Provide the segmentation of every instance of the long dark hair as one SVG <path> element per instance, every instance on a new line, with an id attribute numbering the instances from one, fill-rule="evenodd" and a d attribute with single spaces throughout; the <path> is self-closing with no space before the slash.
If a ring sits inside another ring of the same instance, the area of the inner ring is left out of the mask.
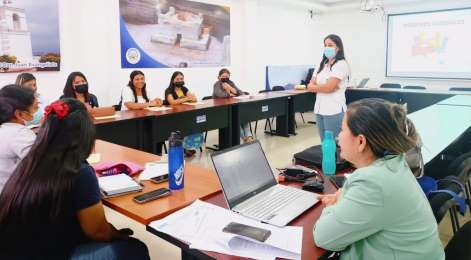
<path id="1" fill-rule="evenodd" d="M 173 82 L 176 77 L 180 75 L 183 76 L 185 75 L 183 73 L 179 71 L 176 71 L 172 74 L 168 88 L 170 90 L 173 92 L 175 88 L 174 82 Z"/>
<path id="2" fill-rule="evenodd" d="M 36 80 L 36 79 L 33 74 L 29 73 L 22 73 L 18 75 L 16 79 L 15 84 L 21 86 L 27 82 L 34 80 Z"/>
<path id="3" fill-rule="evenodd" d="M 133 83 L 134 78 L 138 75 L 140 75 L 145 76 L 143 72 L 138 70 L 133 70 L 130 75 L 130 79 L 128 83 L 128 85 L 131 89 L 133 93 L 136 104 L 138 102 L 137 97 L 136 88 Z M 142 97 L 147 101 L 145 102 L 149 102 L 149 99 L 146 92 L 146 83 L 145 83 L 142 89 Z"/>
<path id="4" fill-rule="evenodd" d="M 418 135 L 412 122 L 407 117 L 407 111 L 403 105 L 397 104 L 378 98 L 367 98 L 349 104 L 346 115 L 348 127 L 353 135 L 357 136 L 361 134 L 365 136 L 367 144 L 373 153 L 377 158 L 381 158 L 386 155 L 395 154 L 403 154 L 416 146 Z"/>
<path id="5" fill-rule="evenodd" d="M 73 87 L 73 83 L 74 79 L 78 76 L 82 77 L 87 83 L 88 85 L 88 81 L 87 79 L 83 73 L 77 71 L 77 72 L 71 72 L 67 78 L 66 83 L 63 90 L 63 97 L 68 98 L 77 98 Z M 89 102 L 89 92 L 86 92 L 85 94 L 84 92 L 85 102 Z"/>
<path id="6" fill-rule="evenodd" d="M 34 225 L 62 224 L 65 217 L 75 216 L 75 212 L 71 212 L 70 205 L 74 203 L 72 194 L 73 184 L 79 173 L 81 165 L 91 153 L 95 142 L 95 127 L 85 106 L 79 100 L 68 98 L 52 103 L 68 107 L 68 114 L 63 118 L 54 111 L 47 116 L 39 131 L 37 138 L 30 151 L 19 164 L 5 185 L 0 197 L 0 234 L 12 234 L 16 228 L 38 228 Z"/>
<path id="7" fill-rule="evenodd" d="M 4 87 L 0 89 L 0 125 L 11 120 L 14 116 L 16 110 L 28 111 L 28 108 L 32 106 L 35 100 L 35 96 L 33 91 L 28 88 L 24 88 L 18 85 L 11 84 Z"/>
<path id="8" fill-rule="evenodd" d="M 345 59 L 343 42 L 342 41 L 340 37 L 338 35 L 330 34 L 324 38 L 324 44 L 327 39 L 328 39 L 332 40 L 336 45 L 338 49 L 338 50 L 333 63 L 331 66 L 331 68 L 334 66 L 337 61 L 343 60 Z M 328 61 L 328 59 L 323 53 L 323 57 L 321 62 L 317 73 L 320 73 L 323 69 L 325 65 Z"/>

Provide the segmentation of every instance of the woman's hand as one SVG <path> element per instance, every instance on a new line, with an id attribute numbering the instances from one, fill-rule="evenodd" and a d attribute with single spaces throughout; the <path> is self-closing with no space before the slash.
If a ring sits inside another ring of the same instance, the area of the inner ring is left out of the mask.
<path id="1" fill-rule="evenodd" d="M 335 194 L 323 195 L 319 195 L 318 198 L 325 206 L 330 206 L 336 204 L 340 197 L 341 191 L 341 189 L 338 189 Z"/>
<path id="2" fill-rule="evenodd" d="M 156 98 L 153 100 L 155 104 L 155 106 L 162 106 L 163 104 L 163 103 L 162 99 L 158 98 Z"/>

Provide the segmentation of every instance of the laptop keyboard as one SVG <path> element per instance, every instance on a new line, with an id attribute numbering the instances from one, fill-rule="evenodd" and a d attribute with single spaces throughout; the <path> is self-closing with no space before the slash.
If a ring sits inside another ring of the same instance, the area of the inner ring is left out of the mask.
<path id="1" fill-rule="evenodd" d="M 267 220 L 273 217 L 280 208 L 285 207 L 289 203 L 304 195 L 303 191 L 292 188 L 283 188 L 261 199 L 255 203 L 246 207 L 242 212 L 244 214 L 260 220 Z"/>

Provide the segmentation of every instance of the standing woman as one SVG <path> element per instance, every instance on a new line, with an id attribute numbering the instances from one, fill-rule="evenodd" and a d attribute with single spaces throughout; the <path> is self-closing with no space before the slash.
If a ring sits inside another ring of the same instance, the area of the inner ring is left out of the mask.
<path id="1" fill-rule="evenodd" d="M 130 238 L 131 230 L 117 230 L 106 219 L 101 199 L 96 173 L 86 160 L 92 151 L 95 141 L 95 127 L 84 104 L 75 99 L 65 98 L 51 104 L 45 108 L 45 120 L 40 129 L 37 138 L 30 151 L 18 166 L 6 184 L 0 196 L 0 230 L 0 258 L 7 259 L 149 259 L 146 246 L 140 241 Z"/>
<path id="2" fill-rule="evenodd" d="M 147 107 L 160 106 L 162 105 L 162 101 L 159 97 L 152 100 L 149 99 L 147 95 L 146 85 L 144 73 L 141 71 L 136 70 L 130 73 L 130 79 L 127 86 L 123 88 L 122 93 L 122 105 L 124 105 L 125 110 L 135 110 L 147 108 Z"/>
<path id="3" fill-rule="evenodd" d="M 343 43 L 340 37 L 332 34 L 327 36 L 324 40 L 325 47 L 323 57 L 318 70 L 314 74 L 308 86 L 308 90 L 317 93 L 314 111 L 321 141 L 323 140 L 325 131 L 332 131 L 335 137 L 340 133 L 343 116 L 347 108 L 346 103 L 345 92 L 350 75 L 350 69 L 348 64 L 345 59 Z"/>
<path id="4" fill-rule="evenodd" d="M 185 87 L 183 72 L 177 71 L 172 74 L 169 86 L 165 91 L 165 98 L 164 105 L 174 105 L 181 104 L 187 102 L 195 102 L 197 101 L 196 97 Z M 196 150 L 200 149 L 204 141 L 204 133 L 197 133 L 185 137 L 184 140 L 183 145 L 185 152 L 185 156 L 189 157 L 193 156 L 196 152 Z"/>
<path id="5" fill-rule="evenodd" d="M 15 84 L 20 86 L 23 87 L 31 89 L 34 93 L 38 101 L 38 109 L 34 116 L 33 120 L 27 122 L 26 126 L 32 125 L 36 125 L 40 124 L 41 119 L 44 113 L 44 108 L 47 104 L 47 103 L 37 90 L 37 81 L 35 77 L 30 73 L 22 73 L 17 76 Z"/>
<path id="6" fill-rule="evenodd" d="M 77 99 L 87 106 L 87 110 L 91 111 L 92 108 L 99 107 L 98 101 L 96 96 L 90 93 L 89 92 L 88 82 L 84 74 L 80 72 L 71 72 L 68 77 L 65 86 L 63 90 L 63 95 L 59 98 L 72 98 Z"/>
<path id="7" fill-rule="evenodd" d="M 32 120 L 37 108 L 37 101 L 32 90 L 28 88 L 24 88 L 16 85 L 8 85 L 0 89 L 0 139 L 2 143 L 2 147 L 0 150 L 0 192 L 20 161 L 24 158 L 33 144 L 36 137 L 35 133 L 26 126 L 27 122 Z"/>

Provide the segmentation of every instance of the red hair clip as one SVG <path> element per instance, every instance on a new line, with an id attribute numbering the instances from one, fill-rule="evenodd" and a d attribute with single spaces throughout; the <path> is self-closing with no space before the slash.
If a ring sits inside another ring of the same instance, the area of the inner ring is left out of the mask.
<path id="1" fill-rule="evenodd" d="M 47 106 L 46 106 L 44 115 L 47 117 L 53 112 L 56 114 L 57 118 L 61 120 L 66 117 L 69 113 L 69 105 L 64 102 L 60 100 L 59 100 L 57 101 L 56 101 Z"/>

